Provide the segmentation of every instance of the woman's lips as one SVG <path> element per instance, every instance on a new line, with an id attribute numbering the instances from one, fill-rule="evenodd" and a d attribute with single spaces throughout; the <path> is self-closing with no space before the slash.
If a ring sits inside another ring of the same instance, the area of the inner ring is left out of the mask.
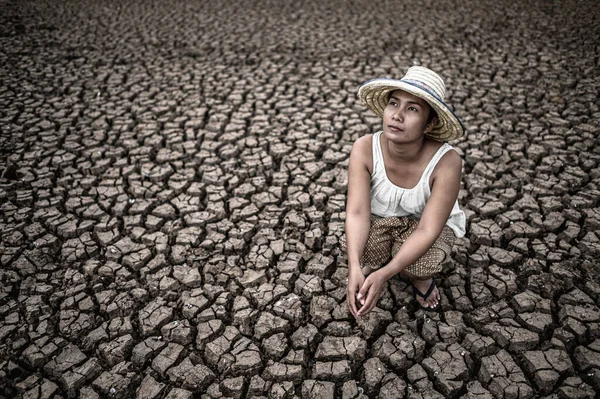
<path id="1" fill-rule="evenodd" d="M 403 130 L 401 129 L 400 128 L 395 126 L 389 125 L 390 130 L 394 132 L 399 132 Z"/>

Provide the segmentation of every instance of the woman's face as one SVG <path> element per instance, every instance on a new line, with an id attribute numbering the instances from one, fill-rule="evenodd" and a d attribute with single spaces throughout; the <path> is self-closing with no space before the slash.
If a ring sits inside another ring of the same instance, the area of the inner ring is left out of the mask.
<path id="1" fill-rule="evenodd" d="M 427 124 L 428 117 L 430 112 L 430 106 L 426 101 L 420 98 L 402 90 L 397 90 L 392 92 L 383 113 L 383 131 L 385 136 L 390 140 L 394 142 L 404 143 L 421 139 L 427 133 L 433 128 L 434 123 Z"/>

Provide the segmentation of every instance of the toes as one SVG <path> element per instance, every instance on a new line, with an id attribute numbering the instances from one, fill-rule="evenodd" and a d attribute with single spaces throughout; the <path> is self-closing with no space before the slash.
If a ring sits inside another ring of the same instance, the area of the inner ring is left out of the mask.
<path id="1" fill-rule="evenodd" d="M 434 293 L 431 296 L 431 297 L 428 302 L 429 302 L 429 306 L 433 308 L 437 306 L 440 300 L 439 290 L 438 292 L 437 288 Z"/>
<path id="2" fill-rule="evenodd" d="M 427 308 L 437 308 L 437 307 L 441 301 L 441 296 L 438 288 L 435 286 L 432 292 L 426 299 L 421 297 L 416 298 L 418 302 L 422 307 Z M 429 285 L 421 290 L 416 284 L 414 289 L 419 289 L 420 292 L 427 291 L 426 288 L 429 288 Z M 431 280 L 430 279 L 428 284 L 431 284 Z"/>

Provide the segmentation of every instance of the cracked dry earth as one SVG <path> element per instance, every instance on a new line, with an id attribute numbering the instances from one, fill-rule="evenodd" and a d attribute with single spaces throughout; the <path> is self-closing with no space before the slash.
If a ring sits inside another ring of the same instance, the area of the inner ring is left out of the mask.
<path id="1" fill-rule="evenodd" d="M 447 1 L 425 2 L 293 1 L 162 1 L 42 1 L 0 1 L 0 117 L 2 157 L 0 191 L 0 396 L 4 398 L 416 398 L 593 398 L 600 389 L 600 207 L 599 10 L 595 1 L 547 2 L 476 1 L 469 5 Z M 406 282 L 392 279 L 376 309 L 358 323 L 349 315 L 345 302 L 347 263 L 338 243 L 343 233 L 348 154 L 355 139 L 379 129 L 380 121 L 357 102 L 356 89 L 362 81 L 379 76 L 400 77 L 413 62 L 439 70 L 447 81 L 449 102 L 463 119 L 469 133 L 454 145 L 464 159 L 463 185 L 459 200 L 468 217 L 468 235 L 456 242 L 453 260 L 439 277 L 443 311 L 426 314 L 416 308 Z"/>

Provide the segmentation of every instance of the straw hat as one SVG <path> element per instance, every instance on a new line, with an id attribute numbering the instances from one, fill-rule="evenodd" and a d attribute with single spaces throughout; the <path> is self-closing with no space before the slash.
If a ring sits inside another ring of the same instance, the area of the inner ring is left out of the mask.
<path id="1" fill-rule="evenodd" d="M 438 124 L 426 136 L 439 141 L 447 141 L 459 138 L 464 134 L 465 129 L 461 122 L 444 101 L 445 89 L 445 84 L 439 75 L 427 68 L 418 66 L 410 67 L 401 80 L 383 78 L 370 80 L 364 83 L 359 87 L 358 94 L 361 102 L 377 115 L 383 118 L 383 111 L 387 104 L 389 93 L 400 89 L 427 101 L 436 112 L 438 116 Z"/>

